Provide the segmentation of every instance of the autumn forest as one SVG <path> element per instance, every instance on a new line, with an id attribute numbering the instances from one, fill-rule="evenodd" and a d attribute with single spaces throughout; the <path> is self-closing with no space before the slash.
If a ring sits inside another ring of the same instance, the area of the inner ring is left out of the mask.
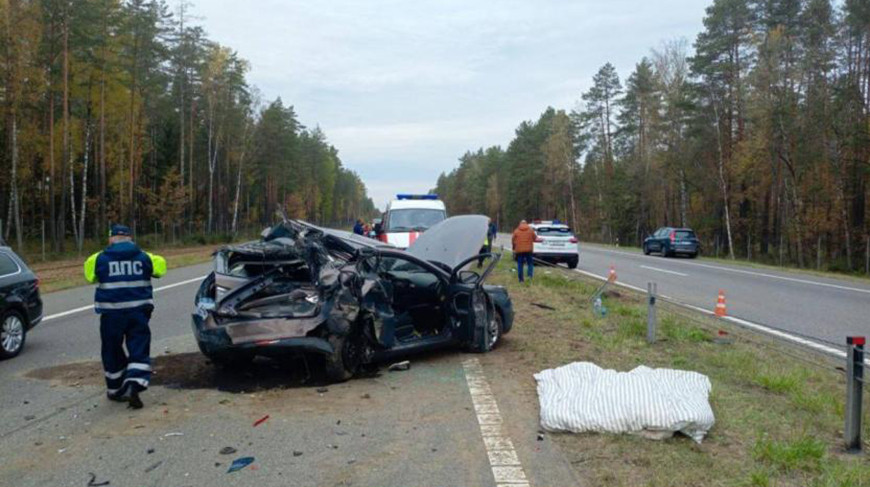
<path id="1" fill-rule="evenodd" d="M 192 20 L 190 3 L 156 0 L 5 0 L 0 1 L 2 32 L 0 39 L 0 134 L 0 218 L 3 222 L 1 237 L 15 246 L 44 235 L 51 249 L 59 252 L 72 245 L 80 249 L 86 239 L 104 240 L 109 222 L 125 222 L 139 233 L 157 233 L 168 239 L 192 235 L 235 235 L 243 228 L 262 226 L 273 222 L 280 207 L 290 216 L 342 225 L 375 210 L 358 175 L 342 166 L 338 153 L 318 127 L 303 127 L 292 107 L 280 99 L 265 101 L 246 78 L 250 65 L 231 48 L 210 40 L 201 26 Z"/>
<path id="2" fill-rule="evenodd" d="M 659 226 L 688 226 L 697 230 L 705 254 L 805 267 L 870 273 L 870 8 L 864 0 L 714 0 L 706 11 L 703 30 L 691 41 L 676 39 L 653 47 L 622 80 L 613 64 L 605 63 L 592 79 L 588 90 L 578 93 L 576 107 L 547 108 L 537 120 L 521 122 L 510 145 L 469 151 L 460 160 L 460 166 L 439 178 L 435 191 L 445 196 L 451 213 L 484 212 L 498 218 L 504 230 L 523 218 L 560 218 L 572 223 L 582 239 L 636 246 Z"/>

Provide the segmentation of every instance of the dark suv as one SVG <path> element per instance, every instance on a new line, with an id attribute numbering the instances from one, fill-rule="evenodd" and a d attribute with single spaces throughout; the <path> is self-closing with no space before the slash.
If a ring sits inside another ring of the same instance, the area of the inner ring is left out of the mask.
<path id="1" fill-rule="evenodd" d="M 35 326 L 42 320 L 43 306 L 39 291 L 39 282 L 36 276 L 16 254 L 8 247 L 0 246 L 0 359 L 11 358 L 19 354 L 24 346 L 27 332 Z"/>
<path id="2" fill-rule="evenodd" d="M 662 227 L 653 234 L 645 239 L 643 245 L 643 251 L 646 256 L 653 252 L 657 252 L 664 256 L 687 255 L 691 258 L 696 258 L 700 250 L 700 243 L 692 229 L 684 228 Z"/>

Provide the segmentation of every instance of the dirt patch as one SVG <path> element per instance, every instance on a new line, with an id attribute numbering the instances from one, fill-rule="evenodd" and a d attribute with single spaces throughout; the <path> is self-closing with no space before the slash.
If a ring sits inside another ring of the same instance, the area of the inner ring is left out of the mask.
<path id="1" fill-rule="evenodd" d="M 152 359 L 153 374 L 151 384 L 155 386 L 162 386 L 172 389 L 211 389 L 225 392 L 240 393 L 292 387 L 308 387 L 325 384 L 324 370 L 317 357 L 294 357 L 282 360 L 257 359 L 249 365 L 235 369 L 227 369 L 214 365 L 201 353 L 188 353 L 157 356 Z M 95 361 L 72 363 L 32 370 L 24 375 L 28 378 L 49 381 L 69 387 L 104 385 L 102 363 Z"/>

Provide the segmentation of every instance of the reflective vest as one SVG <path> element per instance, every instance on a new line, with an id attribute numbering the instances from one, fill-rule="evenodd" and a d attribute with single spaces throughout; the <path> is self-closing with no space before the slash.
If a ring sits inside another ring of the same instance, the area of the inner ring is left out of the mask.
<path id="1" fill-rule="evenodd" d="M 166 273 L 166 263 L 162 257 L 144 252 L 133 242 L 119 242 L 109 246 L 104 250 L 89 257 L 85 264 L 85 277 L 89 282 L 98 283 L 95 293 L 95 309 L 97 313 L 143 309 L 153 309 L 153 292 L 151 282 L 151 277 L 160 278 Z"/>

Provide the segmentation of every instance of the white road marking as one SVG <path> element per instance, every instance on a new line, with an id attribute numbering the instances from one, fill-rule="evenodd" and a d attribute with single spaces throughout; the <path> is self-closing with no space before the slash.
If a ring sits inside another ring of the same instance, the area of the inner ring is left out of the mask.
<path id="1" fill-rule="evenodd" d="M 845 351 L 833 348 L 808 339 L 803 338 L 753 322 L 739 318 L 730 316 L 720 318 L 753 330 L 758 331 L 802 345 L 827 354 L 842 358 L 846 356 Z M 715 316 L 714 312 L 700 307 L 678 301 L 663 295 L 661 297 L 669 300 L 676 304 L 710 316 Z M 606 281 L 607 277 L 597 275 L 593 273 L 575 268 L 575 271 L 582 274 L 599 280 Z M 647 293 L 647 290 L 625 283 L 617 281 L 615 284 L 642 293 Z M 870 358 L 864 362 L 870 364 Z"/>
<path id="2" fill-rule="evenodd" d="M 640 265 L 639 267 L 650 270 L 666 273 L 684 277 L 688 277 L 688 274 L 672 271 L 650 266 Z"/>
<path id="3" fill-rule="evenodd" d="M 471 358 L 463 361 L 467 382 L 494 479 L 498 487 L 529 487 L 528 481 L 510 438 L 502 433 L 501 425 L 503 421 L 496 402 L 482 368 L 477 358 Z"/>
<path id="4" fill-rule="evenodd" d="M 866 289 L 802 279 L 776 275 L 761 272 L 751 271 L 707 264 L 677 260 L 673 260 L 668 263 L 683 265 L 703 267 L 718 270 L 756 276 L 798 283 L 861 293 L 870 294 L 870 289 Z M 597 251 L 619 254 L 634 257 L 641 257 L 640 255 L 621 251 L 617 251 L 596 247 L 592 247 Z"/>
<path id="5" fill-rule="evenodd" d="M 820 343 L 793 335 L 785 332 L 770 328 L 761 324 L 735 317 L 725 315 L 722 319 L 753 330 L 758 331 L 776 337 L 784 339 L 839 358 L 844 358 L 846 355 L 846 351 L 824 345 Z M 667 299 L 676 304 L 707 315 L 715 316 L 715 313 L 709 310 L 685 303 L 663 295 L 661 297 Z M 622 287 L 642 293 L 647 293 L 646 289 L 631 285 L 617 280 L 615 284 Z M 602 276 L 580 269 L 574 271 L 597 280 L 606 281 L 608 276 Z M 623 252 L 606 250 L 601 249 L 606 252 L 617 253 L 629 255 L 634 255 Z M 870 357 L 864 362 L 870 366 Z M 814 284 L 822 284 L 809 281 L 808 282 Z M 726 270 L 733 270 L 733 269 L 720 268 Z M 691 264 L 694 265 L 705 265 L 703 264 Z M 855 289 L 862 292 L 865 290 Z M 708 266 L 710 267 L 719 268 L 714 266 Z M 744 272 L 735 270 L 733 271 Z"/>
<path id="6" fill-rule="evenodd" d="M 43 322 L 71 315 L 76 313 L 93 309 L 94 304 L 85 306 L 50 315 L 43 318 Z M 160 287 L 154 288 L 153 291 L 157 292 L 200 281 L 207 276 L 201 276 L 203 277 L 198 277 Z"/>

